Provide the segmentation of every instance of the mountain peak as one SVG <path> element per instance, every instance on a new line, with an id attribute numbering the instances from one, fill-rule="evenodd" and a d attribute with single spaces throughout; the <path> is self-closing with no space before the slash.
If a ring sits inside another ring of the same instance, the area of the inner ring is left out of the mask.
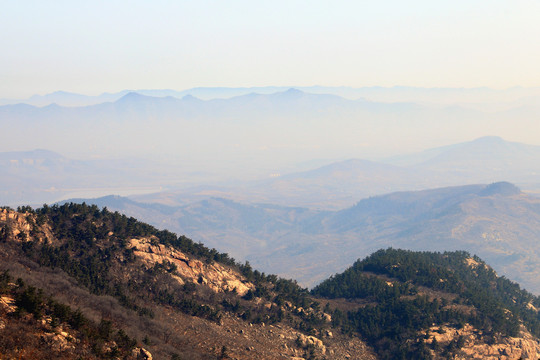
<path id="1" fill-rule="evenodd" d="M 196 101 L 200 100 L 200 99 L 190 94 L 188 94 L 186 95 L 181 98 L 181 100 L 186 101 Z"/>
<path id="2" fill-rule="evenodd" d="M 303 94 L 303 91 L 299 90 L 295 88 L 290 88 L 286 91 L 284 92 L 287 94 Z"/>
<path id="3" fill-rule="evenodd" d="M 279 92 L 272 95 L 281 99 L 298 99 L 307 94 L 302 91 L 295 88 L 291 88 L 285 91 L 281 92 Z"/>
<path id="4" fill-rule="evenodd" d="M 129 92 L 116 101 L 116 103 L 138 101 L 142 99 L 147 98 L 147 96 L 142 95 L 136 92 L 132 92 L 134 91 L 130 92 Z"/>
<path id="5" fill-rule="evenodd" d="M 517 195 L 521 193 L 521 190 L 515 185 L 508 182 L 497 182 L 486 186 L 478 195 L 483 196 L 500 195 L 505 196 Z"/>

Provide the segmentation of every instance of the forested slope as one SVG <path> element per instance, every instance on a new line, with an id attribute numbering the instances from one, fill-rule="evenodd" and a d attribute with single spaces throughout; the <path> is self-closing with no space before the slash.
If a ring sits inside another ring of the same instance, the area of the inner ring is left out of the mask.
<path id="1" fill-rule="evenodd" d="M 422 359 L 488 357 L 513 359 L 538 357 L 540 350 L 538 339 L 540 334 L 539 299 L 496 273 L 480 259 L 465 252 L 430 253 L 391 249 L 378 251 L 345 271 L 324 281 L 310 292 L 295 282 L 259 272 L 248 263 L 239 264 L 227 255 L 186 238 L 96 206 L 70 203 L 33 209 L 26 207 L 17 210 L 0 209 L 0 354 L 9 359 L 85 358 L 164 359 L 290 359 L 296 357 L 307 359 Z"/>
<path id="2" fill-rule="evenodd" d="M 536 337 L 540 336 L 540 317 L 537 309 L 540 305 L 540 299 L 524 290 L 504 277 L 500 277 L 482 260 L 463 251 L 439 253 L 435 252 L 415 252 L 389 248 L 378 251 L 364 259 L 358 261 L 344 272 L 331 277 L 313 289 L 312 294 L 330 299 L 347 299 L 351 305 L 346 313 L 337 306 L 332 313 L 335 324 L 340 324 L 344 332 L 359 332 L 374 346 L 383 358 L 429 358 L 434 355 L 446 357 L 461 356 L 467 359 L 466 345 L 499 344 L 504 347 L 511 347 L 504 339 L 519 337 L 529 333 Z M 434 330 L 454 334 L 445 340 L 443 344 L 438 344 L 433 335 Z M 483 335 L 474 339 L 469 333 L 471 328 Z"/>
<path id="3" fill-rule="evenodd" d="M 148 352 L 155 359 L 206 359 L 225 358 L 248 359 L 256 357 L 267 359 L 286 359 L 296 356 L 315 359 L 331 354 L 332 358 L 343 359 L 348 355 L 372 357 L 370 349 L 358 338 L 352 340 L 332 329 L 330 319 L 306 290 L 297 285 L 295 281 L 283 279 L 254 270 L 248 263 L 238 264 L 226 254 L 208 248 L 185 237 L 158 230 L 133 218 L 85 204 L 67 204 L 60 206 L 45 206 L 36 210 L 26 207 L 14 211 L 9 209 L 0 210 L 0 271 L 2 275 L 1 334 L 0 353 L 12 358 L 139 358 Z M 26 337 L 19 338 L 19 333 L 25 333 Z"/>

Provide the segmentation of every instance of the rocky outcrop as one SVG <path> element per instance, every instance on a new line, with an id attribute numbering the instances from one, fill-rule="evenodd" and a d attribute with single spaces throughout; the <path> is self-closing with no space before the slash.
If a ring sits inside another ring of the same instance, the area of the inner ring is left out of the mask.
<path id="1" fill-rule="evenodd" d="M 434 341 L 441 346 L 445 346 L 449 344 L 453 341 L 459 341 L 461 347 L 454 358 L 455 360 L 482 359 L 492 360 L 499 359 L 503 360 L 536 359 L 540 359 L 540 342 L 536 339 L 523 327 L 520 332 L 520 337 L 507 337 L 501 338 L 497 341 L 492 339 L 488 341 L 484 334 L 467 323 L 463 328 L 459 329 L 452 328 L 445 326 L 430 328 L 426 333 L 427 338 L 426 343 L 431 345 Z"/>
<path id="2" fill-rule="evenodd" d="M 23 213 L 18 212 L 4 208 L 0 210 L 0 227 L 3 227 L 7 233 L 6 235 L 11 239 L 20 242 L 28 240 L 32 236 L 33 241 L 55 243 L 55 238 L 49 225 L 47 224 L 43 224 L 39 226 L 36 226 L 36 215 L 27 212 Z"/>
<path id="3" fill-rule="evenodd" d="M 41 336 L 42 341 L 48 344 L 53 350 L 61 352 L 75 349 L 74 343 L 75 339 L 66 332 L 64 331 L 60 331 L 55 333 L 46 333 Z"/>
<path id="4" fill-rule="evenodd" d="M 151 353 L 147 350 L 143 348 L 134 348 L 132 352 L 133 357 L 138 360 L 152 360 L 153 358 Z"/>
<path id="5" fill-rule="evenodd" d="M 10 225 L 7 227 L 11 233 L 7 235 L 12 235 L 15 239 L 20 239 L 19 234 L 24 233 L 28 235 L 31 229 L 31 226 L 27 219 L 28 214 L 24 213 L 21 213 L 6 209 L 0 209 L 0 224 L 5 225 Z"/>
<path id="6" fill-rule="evenodd" d="M 8 314 L 16 311 L 16 307 L 14 304 L 15 302 L 13 298 L 11 297 L 6 296 L 2 296 L 1 298 L 0 296 L 0 310 Z"/>
<path id="7" fill-rule="evenodd" d="M 303 334 L 299 333 L 297 342 L 303 347 L 313 347 L 320 350 L 322 354 L 326 354 L 326 348 L 323 342 L 319 339 L 313 336 L 307 336 Z"/>
<path id="8" fill-rule="evenodd" d="M 172 273 L 176 280 L 182 283 L 186 281 L 204 284 L 214 291 L 219 292 L 235 291 L 242 296 L 246 294 L 250 289 L 255 289 L 254 285 L 250 283 L 237 272 L 231 269 L 216 263 L 209 264 L 196 259 L 191 258 L 185 254 L 171 247 L 158 243 L 152 239 L 142 238 L 142 239 L 130 239 L 130 247 L 134 250 L 134 254 L 150 266 L 167 263 L 174 264 L 177 269 Z"/>

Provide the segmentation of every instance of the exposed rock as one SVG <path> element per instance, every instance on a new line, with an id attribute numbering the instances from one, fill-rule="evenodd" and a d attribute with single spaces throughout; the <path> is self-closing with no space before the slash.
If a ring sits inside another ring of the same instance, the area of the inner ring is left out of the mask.
<path id="1" fill-rule="evenodd" d="M 430 328 L 426 334 L 429 338 L 425 342 L 431 344 L 435 338 L 437 344 L 446 345 L 453 341 L 455 341 L 461 337 L 463 340 L 463 345 L 455 358 L 456 360 L 477 359 L 486 359 L 490 360 L 501 359 L 509 360 L 528 359 L 536 359 L 540 358 L 540 342 L 536 339 L 522 326 L 519 338 L 506 337 L 501 339 L 498 342 L 487 344 L 481 333 L 467 323 L 463 328 L 457 329 L 444 326 Z"/>
<path id="2" fill-rule="evenodd" d="M 62 351 L 74 349 L 76 347 L 72 343 L 72 337 L 66 332 L 61 332 L 59 333 L 46 333 L 42 335 L 42 339 L 51 346 L 54 350 L 58 351 Z"/>
<path id="3" fill-rule="evenodd" d="M 36 215 L 29 213 L 20 213 L 12 210 L 4 209 L 0 209 L 0 225 L 9 225 L 10 233 L 7 235 L 11 236 L 14 241 L 23 241 L 28 237 L 36 222 Z M 53 242 L 55 238 L 49 225 L 48 224 L 44 224 L 39 227 L 40 231 L 34 236 L 33 240 L 40 242 L 46 241 L 49 242 Z"/>
<path id="4" fill-rule="evenodd" d="M 142 239 L 130 239 L 130 245 L 134 250 L 134 254 L 151 266 L 168 262 L 176 266 L 176 278 L 182 285 L 185 280 L 190 280 L 195 283 L 201 283 L 206 285 L 215 292 L 220 292 L 235 291 L 242 296 L 255 288 L 253 284 L 249 283 L 245 278 L 238 273 L 217 263 L 208 264 L 196 259 L 192 259 L 183 253 L 171 247 L 156 243 L 149 239 L 144 238 Z"/>
<path id="5" fill-rule="evenodd" d="M 332 338 L 324 337 L 324 343 L 316 337 L 324 336 L 323 330 L 302 335 L 306 348 L 300 348 L 295 342 L 298 332 L 286 321 L 274 325 L 267 314 L 254 324 L 244 320 L 239 314 L 222 311 L 218 322 L 181 312 L 169 306 L 152 305 L 156 318 L 141 318 L 136 314 L 136 320 L 130 321 L 125 318 L 126 310 L 112 298 L 90 294 L 84 289 L 77 289 L 76 282 L 67 281 L 67 275 L 34 264 L 20 253 L 22 262 L 13 266 L 15 275 L 36 272 L 24 282 L 33 286 L 55 285 L 49 289 L 62 295 L 60 301 L 70 305 L 72 309 L 82 307 L 94 322 L 106 318 L 124 325 L 127 334 L 138 333 L 143 327 L 148 334 L 148 341 L 142 341 L 149 350 L 138 348 L 121 357 L 131 360 L 137 359 L 170 358 L 172 350 L 176 348 L 181 358 L 216 358 L 226 344 L 228 358 L 237 360 L 260 359 L 270 360 L 303 359 L 313 350 L 317 358 L 324 358 L 324 353 L 332 349 L 331 359 L 343 360 L 346 352 L 352 354 L 353 358 L 375 360 L 373 352 L 359 337 L 353 340 L 337 331 Z M 201 294 L 210 299 L 210 305 L 201 300 L 201 306 L 212 306 L 212 301 L 222 298 L 232 299 L 256 288 L 235 269 L 217 263 L 204 261 L 168 246 L 162 245 L 156 237 L 139 238 L 134 236 L 122 240 L 121 246 L 131 249 L 137 260 L 132 262 L 130 251 L 112 251 L 111 261 L 122 261 L 114 269 L 114 275 L 127 281 L 134 270 L 131 265 L 142 272 L 153 268 L 181 284 L 200 283 L 207 285 L 186 286 L 187 298 Z M 34 321 L 37 331 L 31 330 L 27 338 L 35 340 L 36 347 L 42 347 L 62 353 L 63 358 L 77 358 L 76 354 L 92 354 L 88 342 L 79 340 L 80 333 L 44 314 L 38 320 L 28 313 L 14 323 L 15 317 L 7 316 L 8 312 L 16 310 L 13 298 L 2 295 L 0 302 L 0 327 L 7 329 L 21 325 L 28 328 Z M 12 231 L 15 227 L 28 235 L 28 239 L 39 242 L 48 238 L 43 234 L 51 228 L 47 224 L 34 226 L 35 214 L 18 214 L 0 210 L 0 229 L 7 223 L 9 231 L 9 243 L 0 243 L 7 248 L 0 247 L 0 263 L 5 264 L 24 238 L 16 239 Z M 278 309 L 278 305 L 262 297 L 256 297 L 249 301 L 239 299 L 242 305 L 261 313 Z M 118 240 L 106 227 L 97 242 L 99 247 L 114 243 Z M 118 343 L 100 341 L 99 351 L 107 355 L 113 356 L 118 347 Z M 299 309 L 301 314 L 311 314 L 323 320 L 324 312 L 309 307 Z M 62 244 L 64 240 L 53 237 L 46 242 L 54 247 Z M 283 305 L 287 312 L 294 313 L 296 308 L 290 301 Z M 102 224 L 97 220 L 93 225 L 99 228 Z M 12 290 L 16 289 L 15 284 L 8 283 Z M 223 293 L 214 295 L 208 289 Z M 26 340 L 16 339 L 21 345 Z M 131 261 L 124 262 L 128 255 Z M 323 324 L 325 330 L 329 324 Z"/>
<path id="6" fill-rule="evenodd" d="M 133 348 L 132 355 L 138 360 L 152 360 L 152 354 L 147 350 L 143 348 L 135 348 L 134 350 Z"/>
<path id="7" fill-rule="evenodd" d="M 16 311 L 16 307 L 14 304 L 15 300 L 11 297 L 6 296 L 2 296 L 1 298 L 0 296 L 0 309 L 1 309 L 7 313 L 11 313 L 15 311 Z"/>
<path id="8" fill-rule="evenodd" d="M 476 268 L 481 264 L 475 260 L 474 259 L 469 257 L 465 259 L 465 263 L 470 267 L 474 269 L 475 268 Z"/>
<path id="9" fill-rule="evenodd" d="M 332 318 L 330 314 L 324 313 L 323 314 L 323 319 L 327 322 L 329 323 L 332 322 Z"/>
<path id="10" fill-rule="evenodd" d="M 298 334 L 298 339 L 301 345 L 305 347 L 308 346 L 313 346 L 318 349 L 320 349 L 323 354 L 326 352 L 326 348 L 323 342 L 319 339 L 313 336 L 307 336 L 303 334 Z"/>
<path id="11" fill-rule="evenodd" d="M 0 223 L 9 223 L 11 226 L 11 235 L 17 239 L 17 236 L 21 233 L 27 233 L 31 230 L 30 224 L 26 221 L 27 214 L 20 213 L 13 211 L 5 209 L 0 209 Z"/>
<path id="12" fill-rule="evenodd" d="M 527 308 L 536 312 L 538 312 L 538 310 L 532 303 L 528 303 L 527 306 Z"/>
<path id="13" fill-rule="evenodd" d="M 287 301 L 285 301 L 284 304 L 287 309 L 289 309 L 293 308 L 293 304 L 291 302 Z"/>

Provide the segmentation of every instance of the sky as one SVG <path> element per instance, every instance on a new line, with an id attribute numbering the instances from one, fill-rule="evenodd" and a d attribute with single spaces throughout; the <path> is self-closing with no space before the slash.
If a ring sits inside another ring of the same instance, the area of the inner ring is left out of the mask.
<path id="1" fill-rule="evenodd" d="M 61 90 L 92 95 L 129 89 L 184 89 L 203 86 L 348 86 L 489 87 L 498 88 L 540 86 L 540 45 L 540 2 L 536 0 L 442 1 L 415 0 L 347 1 L 292 0 L 254 1 L 174 1 L 170 0 L 54 1 L 0 0 L 0 98 L 22 98 Z"/>

